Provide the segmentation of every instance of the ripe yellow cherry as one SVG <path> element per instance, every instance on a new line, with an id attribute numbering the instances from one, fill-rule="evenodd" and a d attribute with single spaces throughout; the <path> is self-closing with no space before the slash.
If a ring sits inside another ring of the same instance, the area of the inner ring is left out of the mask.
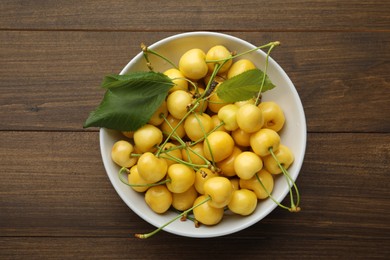
<path id="1" fill-rule="evenodd" d="M 174 84 L 174 86 L 168 91 L 171 92 L 178 90 L 182 90 L 187 91 L 188 89 L 188 82 L 183 74 L 180 70 L 173 68 L 167 70 L 162 74 L 164 74 L 170 78 Z"/>
<path id="2" fill-rule="evenodd" d="M 149 152 L 146 152 L 139 157 L 137 165 L 137 169 L 141 178 L 143 178 L 146 182 L 150 183 L 154 183 L 159 181 L 163 179 L 165 176 L 167 172 L 168 166 L 166 161 L 164 158 L 160 158 L 156 157 L 153 153 Z"/>
<path id="3" fill-rule="evenodd" d="M 197 221 L 205 225 L 215 225 L 219 223 L 222 219 L 224 214 L 224 209 L 222 208 L 216 208 L 209 205 L 209 203 L 204 203 L 194 208 L 193 211 L 194 216 Z M 204 195 L 200 195 L 194 202 L 194 206 L 199 204 L 206 200 L 207 200 L 208 196 Z"/>
<path id="4" fill-rule="evenodd" d="M 124 140 L 120 140 L 115 143 L 114 144 L 111 151 L 111 157 L 114 162 L 119 165 L 119 166 L 128 168 L 136 164 L 137 160 L 137 157 L 132 157 L 131 154 L 133 153 L 134 149 L 133 145 L 129 142 Z"/>
<path id="5" fill-rule="evenodd" d="M 250 60 L 246 59 L 240 59 L 232 64 L 229 70 L 227 75 L 228 79 L 233 77 L 244 72 L 248 70 L 255 69 L 256 67 Z"/>
<path id="6" fill-rule="evenodd" d="M 262 110 L 257 106 L 253 104 L 245 104 L 238 109 L 236 117 L 238 127 L 248 133 L 252 133 L 256 132 L 262 128 L 264 121 L 262 113 Z"/>
<path id="7" fill-rule="evenodd" d="M 218 114 L 219 119 L 223 122 L 224 122 L 224 126 L 226 130 L 231 131 L 233 131 L 237 129 L 238 128 L 237 119 L 237 113 L 239 109 L 239 108 L 237 105 L 233 104 L 227 104 L 219 109 Z"/>
<path id="8" fill-rule="evenodd" d="M 167 107 L 168 111 L 171 115 L 177 119 L 181 119 L 185 116 L 188 111 L 188 106 L 191 105 L 193 98 L 192 100 L 192 96 L 190 93 L 183 90 L 176 90 L 168 95 L 167 100 Z"/>
<path id="9" fill-rule="evenodd" d="M 196 48 L 194 48 L 184 53 L 181 57 L 179 61 L 179 69 L 183 74 L 186 77 L 193 80 L 198 80 L 206 76 L 208 71 L 208 67 L 205 60 L 206 56 L 206 55 L 203 50 Z"/>
<path id="10" fill-rule="evenodd" d="M 135 186 L 136 185 L 143 185 L 150 184 L 150 183 L 144 180 L 139 174 L 137 166 L 136 165 L 132 167 L 131 166 L 130 172 L 128 176 L 128 183 L 133 185 L 135 185 L 130 187 L 134 190 L 138 192 L 144 192 L 150 187 L 148 186 Z"/>
<path id="11" fill-rule="evenodd" d="M 204 194 L 204 184 L 208 179 L 219 176 L 218 174 L 214 172 L 207 168 L 201 168 L 195 172 L 195 179 L 194 186 L 196 190 L 199 194 Z"/>
<path id="12" fill-rule="evenodd" d="M 215 113 L 218 113 L 220 109 L 224 106 L 228 104 L 228 103 L 221 99 L 216 92 L 213 92 L 209 97 L 208 102 L 208 106 L 209 110 Z"/>
<path id="13" fill-rule="evenodd" d="M 151 187 L 146 191 L 145 196 L 145 200 L 148 206 L 155 212 L 160 214 L 165 212 L 171 207 L 172 203 L 172 195 L 165 185 L 160 185 Z"/>
<path id="14" fill-rule="evenodd" d="M 185 119 L 184 124 L 184 128 L 187 135 L 192 141 L 196 141 L 202 138 L 207 134 L 213 129 L 213 126 L 211 118 L 208 114 L 204 113 L 200 114 L 201 113 L 192 113 Z"/>
<path id="15" fill-rule="evenodd" d="M 248 180 L 240 179 L 240 187 L 254 191 L 258 199 L 263 199 L 267 198 L 270 193 L 272 192 L 274 185 L 274 180 L 272 176 L 269 172 L 264 169 L 261 170 L 261 171 L 256 174 L 260 178 L 261 184 L 258 180 L 256 176 L 254 176 L 250 179 Z M 263 187 L 264 185 L 265 189 Z"/>
<path id="16" fill-rule="evenodd" d="M 205 194 L 211 196 L 211 200 L 207 202 L 211 206 L 217 208 L 223 208 L 228 205 L 232 197 L 233 190 L 234 190 L 232 185 L 229 179 L 225 177 L 224 177 L 219 176 L 208 179 L 204 184 L 204 190 Z"/>
<path id="17" fill-rule="evenodd" d="M 137 147 L 141 152 L 145 152 L 152 151 L 154 150 L 156 145 L 158 145 L 162 142 L 163 138 L 163 136 L 161 130 L 155 126 L 148 124 L 146 124 L 134 132 L 134 142 Z"/>
<path id="18" fill-rule="evenodd" d="M 278 149 L 274 154 L 279 162 L 286 169 L 288 169 L 293 162 L 294 160 L 294 155 L 290 149 L 287 146 L 280 144 Z M 280 174 L 282 171 L 276 161 L 272 156 L 273 155 L 268 155 L 263 158 L 265 167 L 270 173 L 275 174 Z"/>
<path id="19" fill-rule="evenodd" d="M 262 111 L 263 116 L 264 120 L 263 128 L 268 128 L 273 130 L 277 132 L 281 130 L 283 127 L 285 122 L 285 118 L 284 113 L 280 106 L 275 102 L 271 101 L 267 101 L 265 102 L 261 102 L 258 106 Z"/>
<path id="20" fill-rule="evenodd" d="M 217 114 L 212 115 L 211 117 L 213 128 L 214 129 L 221 131 L 227 132 L 227 131 L 224 126 L 225 125 L 221 124 L 221 120 L 219 119 Z"/>
<path id="21" fill-rule="evenodd" d="M 255 153 L 262 157 L 266 156 L 270 154 L 269 149 L 271 146 L 273 150 L 273 151 L 277 151 L 279 147 L 280 143 L 280 137 L 277 132 L 271 129 L 267 129 L 263 128 L 257 132 L 252 134 L 250 138 L 250 143 L 251 147 Z"/>
<path id="22" fill-rule="evenodd" d="M 167 188 L 172 192 L 175 193 L 181 193 L 186 191 L 187 190 L 194 184 L 195 180 L 195 173 L 193 169 L 183 164 L 177 163 L 170 166 L 169 166 L 167 174 L 167 179 L 171 180 L 170 181 L 166 183 Z"/>
<path id="23" fill-rule="evenodd" d="M 222 131 L 215 131 L 208 135 L 203 143 L 203 147 L 204 155 L 207 159 L 211 161 L 214 160 L 214 162 L 219 162 L 225 159 L 231 155 L 235 146 L 233 138 L 227 133 Z"/>
<path id="24" fill-rule="evenodd" d="M 235 146 L 231 155 L 225 159 L 217 163 L 217 167 L 221 170 L 221 175 L 225 176 L 230 177 L 236 176 L 236 172 L 234 168 L 234 162 L 238 155 L 241 154 L 242 150 L 236 146 Z"/>
<path id="25" fill-rule="evenodd" d="M 253 177 L 256 173 L 262 169 L 263 165 L 263 163 L 261 159 L 258 155 L 253 152 L 249 151 L 245 151 L 237 155 L 237 156 L 234 161 L 234 168 L 237 175 L 240 179 L 248 180 L 249 179 Z"/>
<path id="26" fill-rule="evenodd" d="M 235 190 L 233 193 L 232 198 L 229 204 L 228 205 L 229 210 L 233 212 L 234 213 L 245 216 L 252 214 L 256 208 L 257 204 L 257 197 L 255 193 L 254 192 L 247 189 L 241 189 L 239 190 Z"/>
<path id="27" fill-rule="evenodd" d="M 232 63 L 232 59 L 229 59 L 232 56 L 228 49 L 224 46 L 220 45 L 217 45 L 210 48 L 206 54 L 206 61 L 228 59 L 226 63 L 219 69 L 218 74 L 221 74 L 229 70 L 230 67 Z M 209 70 L 210 73 L 214 70 L 215 64 L 216 63 L 222 64 L 222 61 L 218 62 L 213 62 L 207 63 Z"/>
<path id="28" fill-rule="evenodd" d="M 240 107 L 247 104 L 255 104 L 255 100 L 253 99 L 249 99 L 247 100 L 234 102 L 234 104 L 238 106 L 239 107 Z"/>
<path id="29" fill-rule="evenodd" d="M 250 138 L 251 134 L 245 131 L 240 128 L 237 128 L 237 129 L 231 132 L 231 134 L 236 144 L 236 145 L 244 147 L 246 147 L 250 146 Z"/>
<path id="30" fill-rule="evenodd" d="M 198 194 L 194 186 L 191 186 L 188 190 L 182 193 L 172 193 L 172 198 L 173 198 L 172 202 L 172 206 L 176 209 L 180 211 L 184 211 L 192 207 L 195 200 L 198 196 Z"/>
<path id="31" fill-rule="evenodd" d="M 149 120 L 149 122 L 148 123 L 152 125 L 157 126 L 161 125 L 164 121 L 164 119 L 165 118 L 161 117 L 161 113 L 162 114 L 166 117 L 168 114 L 167 106 L 166 101 L 163 101 L 163 102 L 161 105 L 155 112 Z"/>

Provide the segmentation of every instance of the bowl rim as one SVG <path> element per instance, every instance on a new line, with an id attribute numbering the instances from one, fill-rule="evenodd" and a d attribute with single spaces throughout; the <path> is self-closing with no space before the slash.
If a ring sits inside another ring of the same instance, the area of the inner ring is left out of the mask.
<path id="1" fill-rule="evenodd" d="M 291 86 L 290 90 L 295 99 L 299 104 L 297 108 L 299 112 L 299 116 L 301 120 L 301 128 L 305 130 L 302 134 L 302 156 L 295 158 L 296 170 L 297 174 L 292 178 L 295 182 L 300 173 L 304 160 L 307 143 L 307 127 L 305 114 L 301 100 L 295 86 L 282 67 L 271 57 L 269 57 L 269 64 L 275 67 L 275 68 L 281 75 L 286 82 Z M 103 140 L 110 129 L 100 128 L 99 135 L 101 154 L 104 166 L 111 183 L 119 196 L 126 205 L 143 220 L 154 226 L 158 226 L 152 217 L 144 215 L 137 207 L 130 203 L 128 199 L 118 186 L 122 183 L 118 183 L 114 178 L 115 175 L 110 174 L 109 164 L 111 159 L 104 155 L 105 146 Z M 162 230 L 179 236 L 199 238 L 210 238 L 228 235 L 245 229 L 260 221 L 267 216 L 277 207 L 277 203 L 273 203 L 272 206 L 266 208 L 262 213 L 260 217 L 249 221 L 225 231 L 214 233 L 213 235 L 194 232 L 190 233 L 174 229 L 168 226 Z M 157 48 L 177 39 L 196 36 L 213 36 L 220 37 L 237 42 L 241 44 L 255 48 L 256 46 L 240 38 L 224 33 L 204 31 L 196 31 L 192 32 L 185 32 L 169 36 L 158 41 L 150 45 L 149 48 Z M 121 71 L 120 74 L 123 74 L 127 72 L 144 57 L 142 51 L 141 51 L 129 61 Z M 286 189 L 275 199 L 279 201 L 283 200 L 288 195 L 288 189 L 286 185 Z M 265 57 L 265 52 L 260 49 L 255 51 Z"/>

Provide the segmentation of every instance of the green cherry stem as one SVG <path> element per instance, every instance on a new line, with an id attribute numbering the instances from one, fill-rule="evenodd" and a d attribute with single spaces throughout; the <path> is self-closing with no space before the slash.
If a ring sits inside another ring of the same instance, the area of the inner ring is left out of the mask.
<path id="1" fill-rule="evenodd" d="M 146 239 L 154 235 L 165 228 L 167 226 L 172 223 L 178 219 L 182 218 L 183 216 L 187 216 L 193 209 L 205 203 L 210 200 L 211 200 L 211 197 L 209 195 L 207 198 L 199 203 L 188 209 L 184 211 L 177 216 L 172 219 L 163 225 L 153 231 L 149 233 L 143 234 L 135 234 L 135 237 L 143 239 Z"/>
<path id="2" fill-rule="evenodd" d="M 171 130 L 171 132 L 169 133 L 165 133 L 168 135 L 171 133 L 175 133 L 177 127 L 174 128 L 170 123 L 165 115 L 163 113 L 159 116 L 163 118 L 165 123 L 168 125 Z M 180 148 L 181 147 L 185 147 L 186 146 L 184 141 L 177 135 L 173 135 L 171 134 L 169 138 L 173 138 L 181 144 Z M 165 151 L 170 151 L 175 150 L 171 148 Z M 162 145 L 161 147 L 163 148 Z"/>
<path id="3" fill-rule="evenodd" d="M 204 165 L 196 165 L 200 168 L 204 167 L 206 168 L 210 166 L 211 164 L 211 162 L 207 160 L 204 156 L 199 153 L 191 148 L 191 145 L 193 144 L 188 144 L 188 142 L 185 149 L 189 152 L 191 152 L 203 160 L 206 164 Z M 190 159 L 190 157 L 189 153 L 187 154 L 189 159 Z"/>
<path id="4" fill-rule="evenodd" d="M 271 45 L 270 48 L 269 48 L 266 56 L 265 65 L 261 86 L 258 92 L 257 97 L 255 101 L 255 105 L 257 106 L 260 103 L 262 90 L 265 83 L 269 61 L 270 54 L 272 50 L 276 45 Z"/>
<path id="5" fill-rule="evenodd" d="M 156 186 L 168 183 L 168 182 L 172 182 L 171 181 L 170 179 L 166 179 L 162 181 L 156 183 L 144 184 L 131 184 L 126 181 L 123 177 L 123 173 L 129 173 L 129 170 L 125 167 L 123 167 L 119 170 L 118 175 L 118 176 L 121 182 L 126 185 L 132 187 L 149 187 Z"/>
<path id="6" fill-rule="evenodd" d="M 210 150 L 211 160 L 211 162 L 214 167 L 216 166 L 212 150 L 211 149 L 210 144 L 207 138 L 204 139 L 207 145 L 209 150 Z M 208 133 L 207 134 L 197 114 L 195 112 L 194 114 L 196 119 L 201 128 L 203 135 L 203 137 L 207 135 Z"/>
<path id="7" fill-rule="evenodd" d="M 222 121 L 219 125 L 215 126 L 210 132 L 205 134 L 203 138 L 202 136 L 201 138 L 197 140 L 192 142 L 190 145 L 191 146 L 192 146 L 205 140 L 206 137 L 212 133 L 218 130 L 218 128 L 224 125 L 225 123 Z"/>
<path id="8" fill-rule="evenodd" d="M 202 168 L 206 168 L 210 166 L 207 164 L 202 165 L 194 164 L 195 163 L 185 161 L 175 157 L 167 153 L 165 154 L 163 154 L 160 156 L 161 158 L 170 159 L 176 162 L 176 163 L 180 163 L 188 166 L 195 169 Z"/>
<path id="9" fill-rule="evenodd" d="M 237 58 L 238 57 L 254 51 L 261 49 L 268 48 L 268 47 L 273 48 L 280 45 L 280 42 L 279 41 L 275 41 L 255 48 L 241 53 L 234 56 L 233 57 L 233 58 Z"/>
<path id="10" fill-rule="evenodd" d="M 279 41 L 276 41 L 260 46 L 257 47 L 246 51 L 235 55 L 228 58 L 221 59 L 215 60 L 206 60 L 206 63 L 215 63 L 225 61 L 239 57 L 257 50 L 267 48 L 272 46 L 276 46 L 280 45 L 280 43 Z"/>
<path id="11" fill-rule="evenodd" d="M 193 217 L 189 215 L 185 215 L 185 213 L 181 218 L 182 221 L 184 221 L 188 219 L 189 220 L 193 221 L 195 224 L 195 225 L 199 225 L 198 224 L 197 220 Z M 176 213 L 180 214 L 184 212 L 182 211 L 178 211 L 180 210 L 173 209 Z"/>
<path id="12" fill-rule="evenodd" d="M 214 69 L 211 75 L 204 92 L 202 94 L 199 99 L 204 99 L 208 97 L 211 93 L 210 88 L 215 77 L 220 69 L 227 61 L 228 60 L 225 60 L 221 63 L 223 64 L 216 63 L 214 67 Z"/>
<path id="13" fill-rule="evenodd" d="M 264 190 L 267 194 L 270 199 L 275 203 L 282 208 L 286 209 L 290 211 L 291 209 L 288 207 L 278 202 L 271 194 L 267 189 L 260 179 L 256 173 L 255 175 L 257 180 L 260 184 Z"/>
<path id="14" fill-rule="evenodd" d="M 274 153 L 272 147 L 270 147 L 269 150 L 271 155 L 277 163 L 282 172 L 286 179 L 287 183 L 288 184 L 290 188 L 289 191 L 290 195 L 291 207 L 290 211 L 295 212 L 301 211 L 300 210 L 300 206 L 299 208 L 300 200 L 300 194 L 298 188 L 295 183 L 294 181 L 288 172 L 285 168 L 280 162 Z M 294 201 L 294 197 L 292 191 L 292 189 L 293 187 L 296 195 L 296 204 Z"/>
<path id="15" fill-rule="evenodd" d="M 145 57 L 145 53 L 149 53 L 159 57 L 161 58 L 170 64 L 175 68 L 178 69 L 178 67 L 170 60 L 166 57 L 151 49 L 146 46 L 147 45 L 141 44 L 141 48 L 144 54 Z M 150 64 L 149 60 L 147 58 L 146 61 Z"/>
<path id="16" fill-rule="evenodd" d="M 153 71 L 153 67 L 151 66 L 151 62 L 150 62 L 148 54 L 148 50 L 147 46 L 143 43 L 141 43 L 141 47 L 144 58 L 146 60 L 146 64 L 150 71 Z"/>
<path id="17" fill-rule="evenodd" d="M 176 79 L 184 80 L 188 82 L 194 89 L 194 92 L 197 93 L 198 93 L 198 88 L 197 84 L 193 82 L 193 81 L 186 78 L 179 77 L 177 78 L 173 78 L 172 81 Z"/>
<path id="18" fill-rule="evenodd" d="M 156 157 L 160 157 L 159 156 L 162 151 L 162 147 L 164 147 L 171 137 L 176 131 L 177 129 L 185 120 L 199 105 L 199 103 L 195 103 L 197 104 L 194 104 L 184 116 L 172 130 L 168 135 L 166 138 L 163 143 L 158 150 L 156 154 Z"/>
<path id="19" fill-rule="evenodd" d="M 169 159 L 171 159 L 177 162 L 185 164 L 195 169 L 205 167 L 205 168 L 209 167 L 211 163 L 204 157 L 202 155 L 190 148 L 191 147 L 178 136 L 173 136 L 180 144 L 180 145 L 167 149 L 163 149 L 161 145 L 161 147 L 159 147 L 161 157 L 165 158 L 170 157 Z M 190 159 L 189 150 L 200 158 L 203 159 L 206 164 L 202 165 L 195 164 L 190 160 L 190 162 L 185 161 L 170 155 L 168 152 L 179 149 L 185 149 L 188 157 Z M 175 131 L 176 129 L 172 127 L 172 126 L 164 115 L 162 113 L 162 117 L 171 129 L 171 133 Z"/>

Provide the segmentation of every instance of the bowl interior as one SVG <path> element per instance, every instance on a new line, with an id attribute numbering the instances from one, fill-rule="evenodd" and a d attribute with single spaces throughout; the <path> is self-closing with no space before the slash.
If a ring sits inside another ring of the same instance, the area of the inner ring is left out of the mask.
<path id="1" fill-rule="evenodd" d="M 280 134 L 282 143 L 288 146 L 294 154 L 295 162 L 290 166 L 289 172 L 295 181 L 303 163 L 306 145 L 306 121 L 301 101 L 293 84 L 285 72 L 271 57 L 270 59 L 267 73 L 276 87 L 264 94 L 263 101 L 270 100 L 277 102 L 282 108 L 285 114 L 286 122 L 284 127 Z M 123 136 L 116 131 L 102 128 L 100 132 L 100 143 L 103 162 L 110 181 L 121 198 L 136 214 L 154 226 L 159 227 L 177 215 L 176 213 L 170 211 L 162 215 L 154 213 L 145 203 L 143 194 L 138 193 L 122 183 L 118 178 L 119 167 L 112 162 L 110 155 L 112 145 Z M 150 46 L 150 48 L 169 58 L 177 64 L 181 55 L 191 48 L 199 48 L 205 51 L 217 44 L 225 45 L 229 50 L 234 50 L 238 53 L 254 48 L 255 46 L 245 41 L 229 35 L 210 32 L 193 32 L 180 34 L 166 38 Z M 203 225 L 199 228 L 195 228 L 192 221 L 175 221 L 164 229 L 168 232 L 187 237 L 215 237 L 230 234 L 251 226 L 265 217 L 277 206 L 270 198 L 259 203 L 254 213 L 249 216 L 243 217 L 227 213 L 221 223 L 212 227 Z M 148 71 L 142 53 L 140 53 L 126 65 L 121 74 L 133 71 Z M 289 189 L 284 178 L 280 176 L 275 179 L 275 185 L 272 194 L 276 200 L 281 201 L 287 194 Z M 263 70 L 266 56 L 263 51 L 258 50 L 242 57 L 251 60 L 258 68 Z M 151 62 L 155 70 L 162 72 L 171 67 L 168 63 L 156 56 L 150 55 Z"/>

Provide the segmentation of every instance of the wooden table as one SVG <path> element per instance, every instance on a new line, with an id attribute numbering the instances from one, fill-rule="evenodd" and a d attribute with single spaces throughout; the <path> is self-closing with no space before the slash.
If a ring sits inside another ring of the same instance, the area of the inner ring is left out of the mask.
<path id="1" fill-rule="evenodd" d="M 2 0 L 0 4 L 0 259 L 91 258 L 177 259 L 190 258 L 291 258 L 385 258 L 390 256 L 390 116 L 390 1 L 242 1 L 144 1 L 21 1 Z M 103 94 L 99 86 L 105 74 L 118 73 L 140 50 L 140 42 L 148 44 L 180 32 L 206 30 L 227 33 L 256 44 L 277 40 L 283 43 L 271 54 L 292 79 L 302 100 L 307 118 L 308 136 L 306 157 L 298 181 L 302 197 L 302 211 L 296 215 L 278 208 L 262 221 L 247 229 L 229 236 L 209 239 L 195 239 L 180 237 L 164 232 L 148 240 L 134 239 L 133 233 L 150 231 L 152 227 L 129 209 L 121 200 L 107 178 L 100 156 L 98 128 L 83 129 L 82 125 L 91 110 L 99 104 Z"/>

